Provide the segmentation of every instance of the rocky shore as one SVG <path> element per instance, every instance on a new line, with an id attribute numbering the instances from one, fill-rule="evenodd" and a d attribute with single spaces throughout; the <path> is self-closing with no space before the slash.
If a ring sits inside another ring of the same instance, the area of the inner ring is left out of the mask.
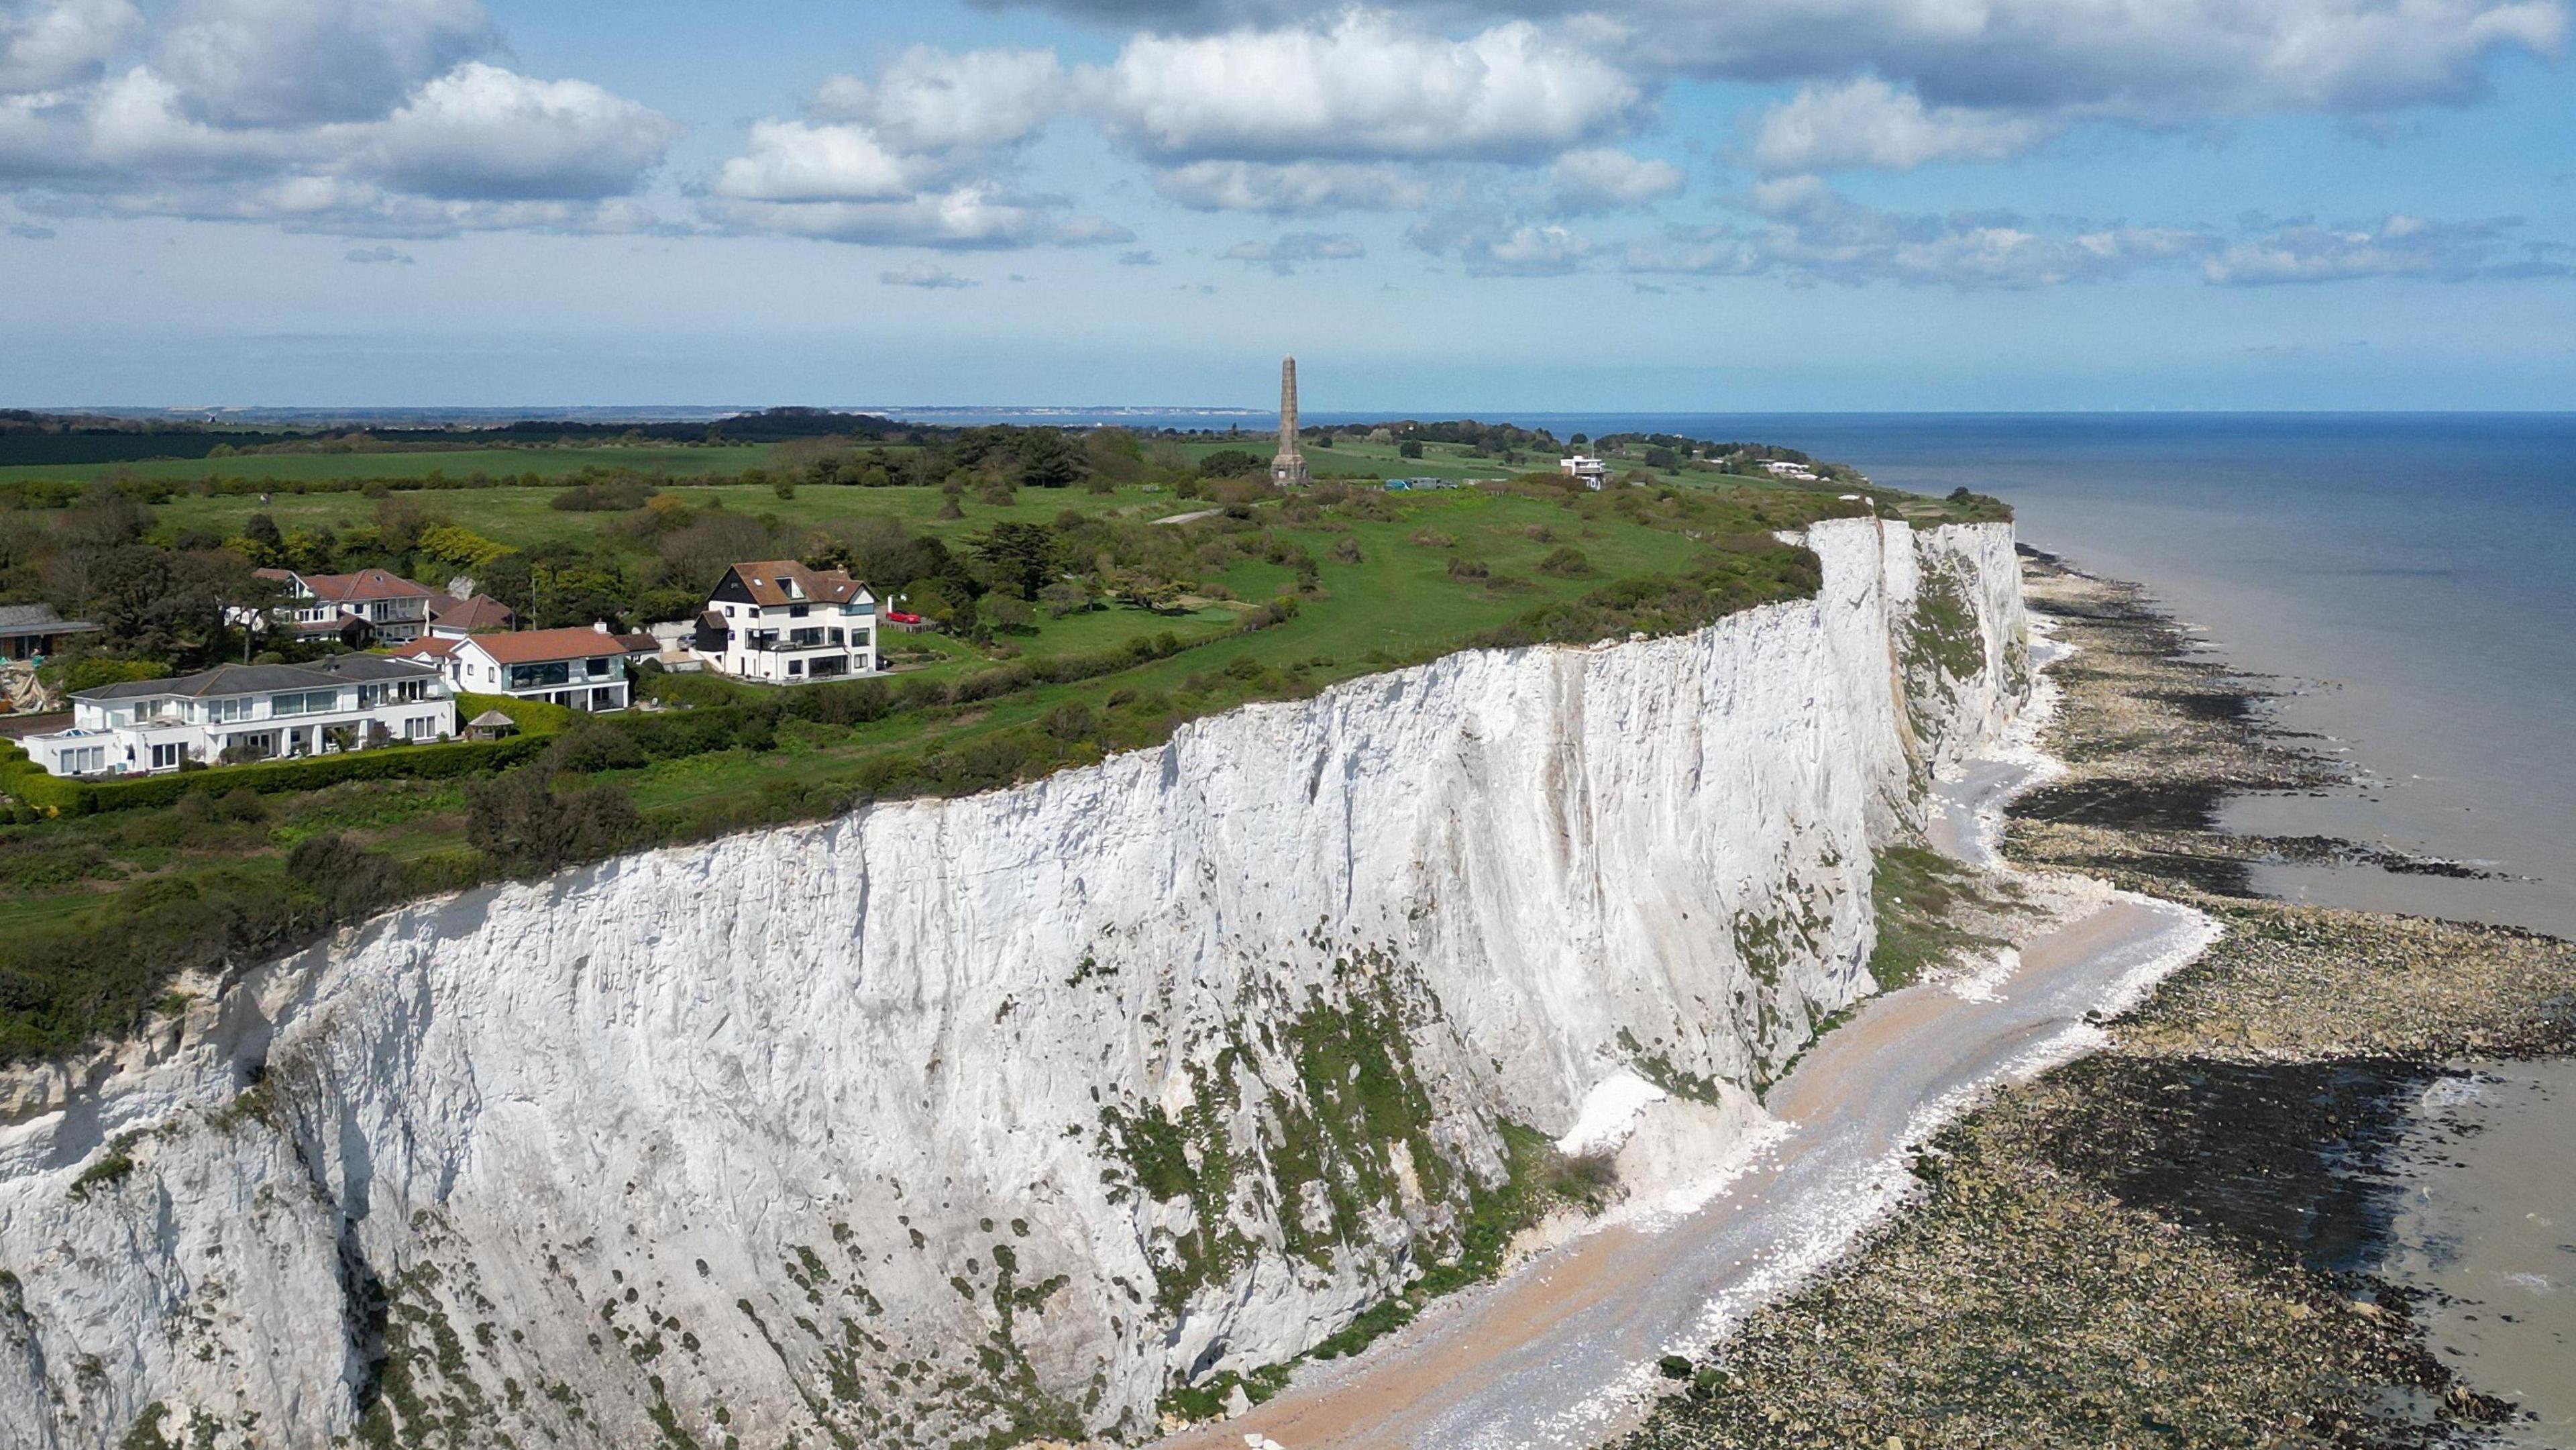
<path id="1" fill-rule="evenodd" d="M 2340 763 L 2266 727 L 2267 682 L 2232 674 L 2131 588 L 2031 555 L 2024 562 L 2029 605 L 2075 652 L 2051 671 L 2063 694 L 2047 742 L 2068 773 L 2017 803 L 2005 837 L 2009 855 L 2031 870 L 2075 870 L 2201 908 L 2223 923 L 2224 938 L 2109 1029 L 2105 1050 L 2000 1093 L 1938 1136 L 1915 1161 L 1920 1191 L 1860 1249 L 1696 1362 L 1667 1360 L 1677 1391 L 1621 1450 L 1744 1446 L 2424 1446 L 2471 1441 L 2514 1409 L 2458 1380 L 2426 1350 L 2406 1295 L 2364 1271 L 2386 1199 L 2375 1182 L 2409 1096 L 2454 1057 L 2563 1053 L 2576 1048 L 2576 946 L 2520 931 L 2286 905 L 2250 896 L 2246 867 L 2259 859 L 2324 859 L 2438 871 L 2345 842 L 2243 838 L 2216 830 L 2217 807 L 2233 792 L 2329 789 L 2344 782 Z"/>

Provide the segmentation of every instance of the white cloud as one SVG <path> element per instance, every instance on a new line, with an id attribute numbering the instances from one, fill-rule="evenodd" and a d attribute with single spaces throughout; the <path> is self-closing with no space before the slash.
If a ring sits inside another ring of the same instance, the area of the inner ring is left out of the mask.
<path id="1" fill-rule="evenodd" d="M 415 258 L 408 253 L 388 245 L 351 249 L 345 255 L 345 261 L 361 264 L 387 264 L 408 266 L 415 264 Z"/>
<path id="2" fill-rule="evenodd" d="M 476 199 L 591 199 L 629 194 L 661 159 L 682 128 L 650 109 L 580 80 L 540 81 L 477 62 L 465 65 L 425 85 L 415 98 L 380 125 L 370 168 L 397 189 L 433 197 Z"/>
<path id="3" fill-rule="evenodd" d="M 227 127 L 284 127 L 375 119 L 402 103 L 418 86 L 491 49 L 493 37 L 488 17 L 473 0 L 183 0 L 158 43 L 154 67 L 184 93 L 191 115 Z"/>
<path id="4" fill-rule="evenodd" d="M 1629 273 L 1765 277 L 1801 284 L 1865 285 L 1882 281 L 1973 290 L 2038 288 L 2111 280 L 2149 270 L 2194 267 L 2209 284 L 2238 286 L 2390 278 L 2459 282 L 2576 275 L 2576 247 L 2513 241 L 2514 219 L 2448 223 L 2401 216 L 2373 224 L 2334 227 L 2250 217 L 2235 240 L 2207 227 L 2163 228 L 2067 221 L 2046 225 L 2001 213 L 1908 214 L 1881 210 L 1850 201 L 1812 175 L 1758 182 L 1746 200 L 1756 223 L 1674 228 L 1628 248 L 1622 263 Z"/>
<path id="5" fill-rule="evenodd" d="M 857 243 L 965 249 L 1132 242 L 1133 233 L 1104 219 L 1072 215 L 1064 198 L 1021 195 L 1004 180 L 1016 167 L 1015 154 L 1061 112 L 1069 94 L 1067 80 L 1050 51 L 998 50 L 957 54 L 916 47 L 870 78 L 836 76 L 823 83 L 807 108 L 810 119 L 756 121 L 743 153 L 722 163 L 710 184 L 706 212 L 720 227 Z"/>
<path id="6" fill-rule="evenodd" d="M 1392 8 L 1442 20 L 1493 13 L 1578 26 L 1638 75 L 1691 74 L 1775 83 L 1877 75 L 1937 106 L 2038 109 L 2093 107 L 2161 123 L 2206 116 L 2313 110 L 2365 112 L 2471 101 L 2485 94 L 2487 63 L 2508 50 L 2555 56 L 2568 39 L 2569 15 L 2563 0 L 1834 0 L 1397 0 Z M 1313 0 L 1038 0 L 1062 12 L 1184 33 L 1277 24 L 1318 9 Z"/>
<path id="7" fill-rule="evenodd" d="M 958 275 L 935 263 L 919 259 L 901 268 L 880 272 L 879 279 L 882 284 L 931 290 L 971 288 L 980 284 L 974 280 Z"/>
<path id="8" fill-rule="evenodd" d="M 107 60 L 111 59 L 143 28 L 142 16 L 128 0 L 15 0 L 0 6 L 0 95 L 23 95 L 97 78 Z"/>
<path id="9" fill-rule="evenodd" d="M 2061 126 L 2043 117 L 1986 112 L 1960 107 L 1927 108 L 1919 97 L 1872 76 L 1839 85 L 1808 86 L 1764 115 L 1751 149 L 1752 160 L 1763 170 L 1776 174 L 1863 167 L 1904 170 L 1937 161 L 2002 159 L 2029 150 L 2054 136 Z"/>
<path id="10" fill-rule="evenodd" d="M 1365 248 L 1356 237 L 1345 234 L 1299 232 L 1285 234 L 1270 242 L 1245 241 L 1219 254 L 1222 259 L 1242 261 L 1250 265 L 1266 266 L 1277 275 L 1290 276 L 1300 264 L 1322 261 L 1355 259 L 1365 255 Z"/>
<path id="11" fill-rule="evenodd" d="M 1456 255 L 1470 276 L 1558 277 L 1575 271 L 1594 251 L 1590 239 L 1557 224 L 1518 224 L 1470 214 L 1426 218 L 1409 230 L 1408 239 L 1419 249 L 1438 255 Z"/>
<path id="12" fill-rule="evenodd" d="M 2238 286 L 2328 282 L 2368 278 L 2408 278 L 2454 282 L 2527 277 L 2576 276 L 2576 248 L 2542 243 L 2514 243 L 2509 235 L 2521 222 L 2509 218 L 2450 224 L 2397 214 L 2377 223 L 2328 228 L 2306 223 L 2289 224 L 2233 244 L 2202 262 L 2203 276 L 2213 284 Z"/>
<path id="13" fill-rule="evenodd" d="M 1090 108 L 1108 130 L 1134 153 L 1167 164 L 1214 159 L 1276 162 L 1391 158 L 1532 161 L 1616 131 L 1630 122 L 1642 101 L 1641 89 L 1617 68 L 1522 21 L 1495 26 L 1462 41 L 1408 28 L 1383 13 L 1353 9 L 1319 25 L 1194 37 L 1147 35 L 1130 40 L 1111 64 L 1081 76 Z"/>
<path id="14" fill-rule="evenodd" d="M 1547 175 L 1550 196 L 1556 211 L 1571 213 L 1599 212 L 1643 205 L 1681 193 L 1685 180 L 1682 170 L 1666 161 L 1643 159 L 1616 148 L 1596 148 L 1566 153 L 1552 164 Z"/>
<path id="15" fill-rule="evenodd" d="M 894 151 L 864 126 L 841 124 L 816 125 L 800 121 L 767 120 L 753 124 L 746 154 L 729 159 L 719 169 L 712 188 L 717 196 L 741 200 L 772 202 L 883 201 L 913 196 L 939 177 L 945 166 L 939 159 Z"/>
<path id="16" fill-rule="evenodd" d="M 904 53 L 873 80 L 847 75 L 830 77 L 818 87 L 808 110 L 816 119 L 857 123 L 886 138 L 890 146 L 911 151 L 990 150 L 1026 141 L 1063 111 L 1070 98 L 1067 78 L 1052 51 L 995 49 L 957 54 L 920 46 Z"/>
<path id="17" fill-rule="evenodd" d="M 1156 172 L 1153 185 L 1163 197 L 1193 210 L 1258 212 L 1276 215 L 1314 215 L 1346 210 L 1410 210 L 1425 205 L 1433 196 L 1434 186 L 1413 168 L 1393 163 L 1307 162 L 1275 163 L 1215 160 L 1188 163 Z"/>
<path id="18" fill-rule="evenodd" d="M 68 0 L 101 43 L 53 46 L 44 66 L 21 63 L 25 36 L 70 22 L 11 11 L 9 75 L 96 67 L 97 58 L 135 52 L 112 75 L 0 98 L 0 175 L 16 177 L 23 197 L 56 214 L 169 215 L 377 235 L 433 235 L 495 227 L 625 231 L 651 223 L 628 198 L 660 162 L 681 128 L 655 111 L 580 80 L 539 80 L 465 56 L 492 44 L 489 25 L 474 0 L 183 0 L 157 31 L 136 32 L 95 0 Z"/>
<path id="19" fill-rule="evenodd" d="M 1067 215 L 1062 200 L 1011 198 L 994 182 L 975 182 L 936 192 L 927 192 L 892 200 L 776 202 L 722 198 L 711 200 L 708 213 L 719 224 L 734 230 L 764 232 L 859 244 L 915 246 L 949 250 L 1006 249 L 1042 245 L 1108 245 L 1134 241 L 1133 232 L 1101 219 Z"/>

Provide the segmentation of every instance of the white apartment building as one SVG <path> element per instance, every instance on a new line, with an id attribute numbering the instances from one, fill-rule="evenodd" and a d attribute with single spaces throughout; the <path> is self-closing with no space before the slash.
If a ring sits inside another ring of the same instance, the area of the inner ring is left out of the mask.
<path id="1" fill-rule="evenodd" d="M 871 674 L 877 672 L 877 602 L 873 593 L 842 570 L 814 570 L 794 561 L 757 561 L 733 564 L 711 592 L 696 629 L 695 650 L 714 669 L 735 677 L 779 684 L 794 684 Z"/>
<path id="2" fill-rule="evenodd" d="M 655 646 L 650 637 L 617 635 L 603 624 L 588 628 L 571 627 L 455 637 L 424 637 L 396 652 L 397 658 L 417 660 L 438 669 L 460 692 L 509 695 L 587 712 L 625 710 L 632 701 L 627 659 L 639 651 L 649 653 Z"/>
<path id="3" fill-rule="evenodd" d="M 373 655 L 349 654 L 300 665 L 226 665 L 192 675 L 99 687 L 73 695 L 73 728 L 20 741 L 33 760 L 55 776 L 146 774 L 178 769 L 183 760 L 215 765 L 231 750 L 234 759 L 298 758 L 366 748 L 375 742 L 421 742 L 451 738 L 458 730 L 452 690 L 434 669 Z"/>

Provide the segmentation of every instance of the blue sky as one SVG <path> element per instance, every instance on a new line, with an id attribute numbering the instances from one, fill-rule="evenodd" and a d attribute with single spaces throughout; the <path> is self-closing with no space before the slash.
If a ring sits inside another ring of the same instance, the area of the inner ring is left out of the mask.
<path id="1" fill-rule="evenodd" d="M 1301 355 L 1310 407 L 1423 411 L 2221 408 L 2562 408 L 2576 406 L 2576 136 L 2568 0 L 1449 0 L 1354 8 L 1269 0 L 580 7 L 527 0 L 0 0 L 0 404 L 1262 403 L 1282 351 Z"/>

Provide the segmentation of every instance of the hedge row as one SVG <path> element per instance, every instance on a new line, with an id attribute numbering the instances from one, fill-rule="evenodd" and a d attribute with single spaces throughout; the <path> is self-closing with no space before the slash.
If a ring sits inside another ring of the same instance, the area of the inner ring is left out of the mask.
<path id="1" fill-rule="evenodd" d="M 244 787 L 263 794 L 313 790 L 353 780 L 446 779 L 504 769 L 534 757 L 550 743 L 543 735 L 523 735 L 497 741 L 389 746 L 305 759 L 187 771 L 125 780 L 86 781 L 54 777 L 35 764 L 14 742 L 0 751 L 0 789 L 36 807 L 68 815 L 168 806 L 191 792 L 221 793 Z"/>

